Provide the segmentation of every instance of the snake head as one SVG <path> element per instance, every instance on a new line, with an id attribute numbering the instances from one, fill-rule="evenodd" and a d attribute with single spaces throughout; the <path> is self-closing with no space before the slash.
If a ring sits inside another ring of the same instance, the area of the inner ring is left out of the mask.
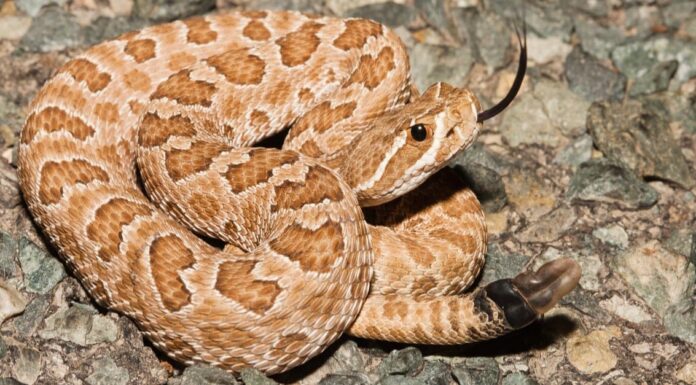
<path id="1" fill-rule="evenodd" d="M 413 190 L 430 176 L 443 167 L 460 151 L 466 148 L 475 140 L 481 125 L 477 121 L 477 111 L 481 110 L 477 98 L 468 90 L 457 88 L 445 83 L 436 83 L 420 96 L 410 102 L 375 119 L 370 128 L 357 138 L 351 146 L 350 159 L 340 171 L 343 176 L 354 189 L 362 206 L 372 206 L 384 203 Z"/>

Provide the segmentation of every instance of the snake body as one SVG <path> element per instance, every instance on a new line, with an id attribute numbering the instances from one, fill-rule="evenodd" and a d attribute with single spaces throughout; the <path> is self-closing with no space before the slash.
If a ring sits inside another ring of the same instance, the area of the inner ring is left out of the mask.
<path id="1" fill-rule="evenodd" d="M 487 236 L 482 212 L 476 197 L 445 166 L 454 155 L 471 144 L 482 125 L 476 120 L 480 106 L 473 93 L 439 82 L 419 96 L 410 85 L 408 57 L 401 41 L 391 30 L 370 20 L 319 17 L 290 12 L 255 11 L 204 16 L 146 28 L 94 46 L 64 65 L 36 96 L 22 133 L 19 156 L 20 185 L 33 217 L 98 304 L 131 317 L 153 344 L 174 359 L 189 364 L 201 361 L 233 371 L 252 366 L 272 375 L 306 362 L 345 332 L 361 337 L 413 343 L 456 344 L 491 338 L 532 322 L 577 283 L 577 266 L 565 261 L 463 294 L 482 268 Z M 282 149 L 254 147 L 256 143 L 291 126 Z M 224 241 L 224 248 L 207 241 L 206 237 Z M 369 225 L 361 208 L 371 206 Z"/>

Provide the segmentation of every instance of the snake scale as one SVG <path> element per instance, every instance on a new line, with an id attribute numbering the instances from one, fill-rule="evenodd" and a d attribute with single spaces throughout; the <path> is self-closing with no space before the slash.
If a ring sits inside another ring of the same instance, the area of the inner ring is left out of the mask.
<path id="1" fill-rule="evenodd" d="M 518 90 L 511 91 L 505 103 L 485 112 L 472 92 L 439 82 L 420 95 L 410 84 L 408 53 L 394 32 L 371 20 L 321 17 L 292 12 L 249 11 L 217 14 L 149 27 L 96 45 L 62 66 L 37 94 L 21 134 L 19 153 L 19 183 L 33 218 L 98 304 L 131 317 L 154 345 L 175 360 L 185 363 L 205 362 L 235 372 L 250 366 L 269 374 L 283 372 L 314 357 L 345 332 L 360 337 L 409 343 L 458 344 L 493 338 L 533 322 L 576 285 L 581 271 L 569 258 L 552 261 L 535 273 L 525 273 L 464 293 L 482 268 L 487 236 L 483 214 L 476 197 L 445 164 L 474 141 L 484 119 L 500 111 Z M 282 149 L 253 146 L 290 126 Z"/>

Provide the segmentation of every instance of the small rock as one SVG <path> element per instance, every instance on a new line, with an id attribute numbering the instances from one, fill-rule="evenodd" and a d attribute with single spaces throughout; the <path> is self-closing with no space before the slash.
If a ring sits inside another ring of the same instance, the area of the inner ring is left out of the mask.
<path id="1" fill-rule="evenodd" d="M 195 15 L 199 15 L 210 11 L 214 9 L 216 5 L 215 0 L 202 0 L 182 1 L 160 0 L 135 0 L 133 6 L 133 15 L 139 18 L 149 19 L 160 22 L 169 21 L 180 19 Z"/>
<path id="2" fill-rule="evenodd" d="M 128 383 L 130 379 L 130 377 L 127 369 L 119 367 L 116 364 L 110 357 L 104 357 L 92 363 L 93 371 L 91 375 L 86 378 L 86 382 L 91 385 L 124 385 Z"/>
<path id="3" fill-rule="evenodd" d="M 680 84 L 696 75 L 696 48 L 694 44 L 681 39 L 659 36 L 643 41 L 637 41 L 620 46 L 615 49 L 612 54 L 612 59 L 618 68 L 630 78 L 635 79 L 637 83 L 642 82 L 644 76 L 654 70 L 659 63 L 674 61 L 678 62 L 678 68 L 674 74 L 674 80 Z"/>
<path id="4" fill-rule="evenodd" d="M 565 74 L 571 90 L 576 93 L 582 96 L 589 101 L 609 99 L 620 99 L 623 95 L 626 84 L 626 79 L 624 75 L 613 71 L 600 64 L 598 60 L 585 52 L 578 45 L 567 57 L 565 63 Z"/>
<path id="5" fill-rule="evenodd" d="M 501 176 L 497 171 L 499 167 L 498 162 L 494 157 L 485 150 L 481 144 L 476 143 L 466 150 L 462 152 L 457 156 L 452 164 L 457 172 L 463 177 L 467 184 L 475 193 L 477 198 L 481 203 L 487 212 L 495 212 L 500 210 L 504 206 L 507 201 L 507 197 L 503 180 Z"/>
<path id="6" fill-rule="evenodd" d="M 180 385 L 237 385 L 238 382 L 233 375 L 219 368 L 207 366 L 200 366 L 196 365 L 194 366 L 187 367 L 181 377 L 181 381 Z"/>
<path id="7" fill-rule="evenodd" d="M 566 352 L 569 362 L 578 370 L 586 374 L 603 373 L 607 372 L 615 367 L 618 361 L 617 357 L 612 351 L 609 342 L 612 338 L 618 338 L 621 334 L 620 330 L 615 326 L 611 326 L 606 329 L 597 330 L 585 335 L 571 337 L 566 344 Z"/>
<path id="8" fill-rule="evenodd" d="M 607 227 L 598 228 L 592 231 L 592 235 L 604 243 L 616 247 L 620 249 L 625 249 L 628 245 L 628 235 L 624 229 L 624 228 L 619 225 L 611 225 Z"/>
<path id="9" fill-rule="evenodd" d="M 369 385 L 370 382 L 366 375 L 361 373 L 352 373 L 350 374 L 330 374 L 324 377 L 318 384 L 321 385 Z"/>
<path id="10" fill-rule="evenodd" d="M 12 378 L 0 378 L 0 385 L 25 385 Z"/>
<path id="11" fill-rule="evenodd" d="M 660 314 L 664 314 L 669 307 L 690 296 L 695 282 L 696 274 L 694 268 L 685 257 L 665 249 L 656 241 L 651 241 L 646 244 L 634 247 L 620 254 L 613 259 L 616 271 L 636 290 L 637 294 L 641 297 Z"/>
<path id="12" fill-rule="evenodd" d="M 61 6 L 65 5 L 66 0 L 14 0 L 14 4 L 19 10 L 32 17 L 34 17 L 38 15 L 42 7 L 43 7 L 49 4 L 55 4 Z"/>
<path id="13" fill-rule="evenodd" d="M 147 20 L 143 19 L 136 19 L 128 17 L 99 17 L 84 28 L 83 33 L 86 45 L 93 45 L 105 40 L 110 39 L 129 31 L 139 30 L 145 27 L 149 24 Z"/>
<path id="14" fill-rule="evenodd" d="M 518 274 L 525 266 L 529 258 L 520 254 L 508 254 L 503 252 L 497 244 L 490 244 L 488 247 L 485 258 L 485 263 L 480 280 L 480 284 L 481 286 L 497 280 L 512 277 Z"/>
<path id="15" fill-rule="evenodd" d="M 538 383 L 525 374 L 520 372 L 516 372 L 507 375 L 503 378 L 502 385 L 537 385 Z"/>
<path id="16" fill-rule="evenodd" d="M 11 40 L 20 40 L 29 29 L 32 22 L 31 18 L 23 16 L 0 16 L 0 40 L 4 39 Z"/>
<path id="17" fill-rule="evenodd" d="M 0 278 L 11 278 L 15 276 L 19 273 L 19 267 L 15 261 L 15 256 L 17 255 L 18 247 L 17 241 L 9 234 L 0 230 Z"/>
<path id="18" fill-rule="evenodd" d="M 528 57 L 531 62 L 541 65 L 549 63 L 556 60 L 565 61 L 567 56 L 572 51 L 572 46 L 557 36 L 539 37 L 533 34 L 530 34 L 527 39 L 528 49 Z"/>
<path id="19" fill-rule="evenodd" d="M 632 304 L 622 297 L 615 295 L 606 300 L 600 301 L 600 306 L 606 310 L 626 320 L 635 323 L 652 320 L 652 317 L 640 307 Z"/>
<path id="20" fill-rule="evenodd" d="M 7 345 L 1 336 L 0 337 L 0 359 L 1 361 L 8 351 L 8 347 Z"/>
<path id="21" fill-rule="evenodd" d="M 45 326 L 38 334 L 45 339 L 57 338 L 66 341 L 72 342 L 81 346 L 85 346 L 103 342 L 114 342 L 118 337 L 118 328 L 113 320 L 105 316 L 98 314 L 95 309 L 82 305 L 76 305 L 69 307 L 64 307 L 60 309 L 45 320 Z"/>
<path id="22" fill-rule="evenodd" d="M 661 9 L 664 20 L 666 25 L 672 28 L 678 28 L 688 17 L 693 16 L 696 9 L 696 3 L 691 1 L 672 1 Z"/>
<path id="23" fill-rule="evenodd" d="M 448 365 L 441 361 L 437 360 L 430 361 L 425 361 L 421 371 L 412 377 L 402 374 L 391 375 L 383 378 L 378 382 L 378 385 L 421 385 L 425 384 L 432 385 L 449 385 L 451 380 L 452 374 Z"/>
<path id="24" fill-rule="evenodd" d="M 544 103 L 537 98 L 534 94 L 523 94 L 503 115 L 499 130 L 510 146 L 516 147 L 522 144 L 543 145 L 555 147 L 562 143 L 564 139 L 561 133 L 555 126 L 544 110 Z"/>
<path id="25" fill-rule="evenodd" d="M 15 379 L 24 384 L 32 385 L 42 373 L 43 369 L 43 360 L 39 351 L 29 348 L 19 348 L 14 356 L 14 364 L 12 367 L 12 374 Z"/>
<path id="26" fill-rule="evenodd" d="M 521 214 L 526 218 L 528 222 L 533 222 L 550 211 L 557 206 L 555 197 L 559 194 L 550 182 L 539 177 L 531 170 L 516 167 L 508 169 L 508 174 L 503 176 L 506 191 L 509 201 L 517 212 Z"/>
<path id="27" fill-rule="evenodd" d="M 402 350 L 394 350 L 386 357 L 382 361 L 377 369 L 377 371 L 381 377 L 393 374 L 402 374 L 413 375 L 421 369 L 423 364 L 423 357 L 421 351 L 414 347 L 409 347 Z"/>
<path id="28" fill-rule="evenodd" d="M 65 271 L 63 266 L 57 259 L 50 256 L 26 238 L 22 237 L 19 243 L 19 261 L 24 274 L 25 286 L 27 291 L 32 293 L 45 294 L 49 292 L 53 287 L 65 277 Z"/>
<path id="29" fill-rule="evenodd" d="M 574 18 L 576 31 L 581 40 L 582 48 L 587 52 L 600 59 L 608 59 L 611 53 L 616 46 L 625 39 L 624 34 L 617 28 L 612 26 L 604 27 L 592 19 L 579 16 L 581 17 Z"/>
<path id="30" fill-rule="evenodd" d="M 696 232 L 691 229 L 680 229 L 673 232 L 663 245 L 671 250 L 688 258 L 692 264 L 696 265 Z"/>
<path id="31" fill-rule="evenodd" d="M 74 16 L 56 6 L 52 5 L 42 9 L 20 41 L 19 49 L 31 52 L 48 52 L 61 50 L 78 46 L 83 43 L 81 29 Z"/>
<path id="32" fill-rule="evenodd" d="M 442 45 L 424 44 L 416 44 L 412 49 L 410 53 L 411 72 L 413 75 L 413 82 L 421 92 L 425 91 L 428 87 L 438 82 L 446 82 L 453 85 L 459 85 L 464 83 L 465 78 L 469 71 L 473 63 L 473 58 L 470 47 L 454 47 Z"/>
<path id="33" fill-rule="evenodd" d="M 598 276 L 600 269 L 605 267 L 597 255 L 592 254 L 588 255 L 579 255 L 574 252 L 567 250 L 560 250 L 553 247 L 549 247 L 542 253 L 541 258 L 536 258 L 533 264 L 533 269 L 538 269 L 545 263 L 559 258 L 566 257 L 572 258 L 579 263 L 582 270 L 582 273 L 579 284 L 584 290 L 597 291 L 602 287 Z"/>
<path id="34" fill-rule="evenodd" d="M 568 41 L 573 27 L 571 18 L 564 13 L 562 8 L 552 2 L 545 2 L 543 3 L 529 3 L 525 4 L 525 17 L 529 30 L 542 37 L 556 36 L 561 38 L 564 41 Z M 502 1 L 505 7 L 514 12 L 520 12 L 515 7 L 511 7 L 509 1 Z"/>
<path id="35" fill-rule="evenodd" d="M 690 385 L 696 385 L 696 357 L 692 356 L 690 360 L 687 360 L 687 363 L 678 370 L 675 375 L 676 378 Z"/>
<path id="36" fill-rule="evenodd" d="M 452 373 L 459 383 L 459 385 L 468 385 L 467 380 L 473 378 L 475 381 L 471 384 L 482 385 L 493 385 L 498 384 L 500 374 L 500 370 L 495 359 L 488 357 L 472 357 L 466 359 L 464 362 L 453 364 Z"/>
<path id="37" fill-rule="evenodd" d="M 593 146 L 592 138 L 590 135 L 584 134 L 561 150 L 554 159 L 553 162 L 557 164 L 566 165 L 572 168 L 576 168 L 582 163 L 591 159 Z"/>
<path id="38" fill-rule="evenodd" d="M 13 319 L 14 326 L 18 333 L 23 336 L 29 336 L 33 335 L 40 322 L 42 322 L 50 304 L 46 296 L 38 296 L 31 301 L 26 307 L 25 311 L 19 316 Z"/>
<path id="39" fill-rule="evenodd" d="M 374 20 L 391 27 L 403 26 L 407 26 L 412 24 L 418 20 L 418 15 L 416 11 L 413 7 L 388 1 L 381 3 L 368 4 L 348 10 L 340 16 L 366 18 Z"/>
<path id="40" fill-rule="evenodd" d="M 278 385 L 278 383 L 269 378 L 259 371 L 255 369 L 251 368 L 246 368 L 241 371 L 240 375 L 242 380 L 245 385 Z"/>
<path id="41" fill-rule="evenodd" d="M 609 158 L 623 163 L 640 175 L 660 178 L 674 182 L 683 187 L 690 188 L 696 184 L 693 173 L 689 168 L 679 146 L 672 137 L 669 125 L 669 116 L 665 107 L 658 100 L 650 100 L 643 102 L 630 100 L 626 102 L 596 102 L 590 107 L 587 124 L 596 146 Z"/>
<path id="42" fill-rule="evenodd" d="M 544 243 L 551 242 L 560 238 L 577 220 L 577 216 L 573 208 L 562 206 L 547 214 L 532 224 L 516 236 L 520 241 L 528 243 Z"/>
<path id="43" fill-rule="evenodd" d="M 474 33 L 479 54 L 485 63 L 494 70 L 503 67 L 506 63 L 506 53 L 510 45 L 510 24 L 495 13 L 485 12 L 476 17 L 474 21 Z"/>
<path id="44" fill-rule="evenodd" d="M 448 5 L 447 0 L 415 0 L 414 3 L 415 7 L 423 18 L 426 20 L 427 24 L 438 29 L 438 32 L 444 35 L 451 35 L 451 25 L 448 11 Z M 347 0 L 351 2 L 356 0 Z M 456 85 L 460 83 L 452 83 Z"/>
<path id="45" fill-rule="evenodd" d="M 603 17 L 608 15 L 611 7 L 609 2 L 592 0 L 561 0 L 561 4 L 567 12 L 575 16 L 577 16 L 579 12 L 586 13 L 596 17 Z"/>
<path id="46" fill-rule="evenodd" d="M 0 279 L 0 325 L 2 325 L 5 320 L 15 315 L 22 313 L 27 305 L 27 301 L 23 297 L 16 289 Z"/>
<path id="47" fill-rule="evenodd" d="M 582 163 L 578 168 L 572 178 L 566 196 L 573 201 L 592 202 L 599 202 L 615 204 L 624 209 L 639 209 L 649 207 L 656 203 L 659 195 L 652 187 L 642 181 L 631 171 L 622 167 L 622 165 L 607 159 L 601 158 Z"/>
<path id="48" fill-rule="evenodd" d="M 537 99 L 543 103 L 545 112 L 551 121 L 554 127 L 558 128 L 563 134 L 570 137 L 579 135 L 584 133 L 586 128 L 586 118 L 590 103 L 568 89 L 567 85 L 562 82 L 556 82 L 548 80 L 541 80 L 535 86 L 533 92 Z"/>

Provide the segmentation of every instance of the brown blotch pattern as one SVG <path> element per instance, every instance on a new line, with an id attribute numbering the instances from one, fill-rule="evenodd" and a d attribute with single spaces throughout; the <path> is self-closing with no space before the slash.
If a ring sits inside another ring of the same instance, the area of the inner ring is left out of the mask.
<path id="1" fill-rule="evenodd" d="M 394 52 L 390 47 L 386 47 L 381 50 L 376 58 L 369 55 L 363 55 L 357 68 L 351 75 L 350 79 L 343 85 L 345 86 L 356 83 L 361 83 L 367 88 L 371 90 L 378 86 L 382 80 L 386 77 L 389 72 L 395 68 L 394 59 Z"/>
<path id="2" fill-rule="evenodd" d="M 317 158 L 318 158 L 324 154 L 314 140 L 310 139 L 308 139 L 301 147 L 298 151 L 310 157 Z"/>
<path id="3" fill-rule="evenodd" d="M 233 300 L 253 312 L 259 314 L 263 314 L 273 306 L 276 298 L 282 290 L 277 282 L 269 280 L 261 280 L 255 279 L 252 275 L 252 271 L 256 265 L 257 261 L 239 261 L 235 262 L 226 262 L 220 265 L 215 287 L 222 295 Z"/>
<path id="4" fill-rule="evenodd" d="M 162 118 L 154 113 L 147 113 L 143 118 L 139 130 L 139 144 L 145 147 L 152 147 L 159 146 L 167 142 L 170 137 L 175 136 L 192 137 L 196 132 L 194 126 L 189 118 L 177 115 L 167 118 Z"/>
<path id="5" fill-rule="evenodd" d="M 96 104 L 94 108 L 94 115 L 101 121 L 108 123 L 114 123 L 118 122 L 119 118 L 119 109 L 117 105 L 113 103 L 106 102 Z"/>
<path id="6" fill-rule="evenodd" d="M 265 11 L 259 10 L 249 10 L 247 11 L 243 11 L 242 10 L 241 15 L 248 18 L 256 19 L 260 19 L 264 18 L 269 14 Z"/>
<path id="7" fill-rule="evenodd" d="M 135 91 L 143 92 L 147 92 L 151 86 L 151 81 L 150 77 L 141 71 L 136 69 L 134 69 L 123 75 L 124 82 L 127 87 Z"/>
<path id="8" fill-rule="evenodd" d="M 435 258 L 431 252 L 427 248 L 423 246 L 419 243 L 420 241 L 417 237 L 413 239 L 407 236 L 401 236 L 400 239 L 404 244 L 409 252 L 412 259 L 419 265 L 424 267 L 428 267 L 434 262 Z"/>
<path id="9" fill-rule="evenodd" d="M 270 149 L 260 148 L 252 150 L 248 153 L 250 160 L 241 164 L 229 166 L 225 176 L 233 192 L 238 193 L 250 187 L 266 181 L 273 175 L 273 169 L 283 165 L 296 162 L 300 157 L 295 153 L 288 151 L 281 151 Z"/>
<path id="10" fill-rule="evenodd" d="M 211 195 L 199 193 L 192 193 L 190 198 L 188 201 L 189 206 L 193 208 L 196 213 L 205 219 L 208 218 L 213 218 L 218 217 L 223 207 L 218 203 L 218 199 Z"/>
<path id="11" fill-rule="evenodd" d="M 175 149 L 166 153 L 165 165 L 169 175 L 174 181 L 178 181 L 189 176 L 207 169 L 213 161 L 215 157 L 224 151 L 228 150 L 229 146 L 221 143 L 197 141 L 192 143 L 190 149 L 184 150 Z"/>
<path id="12" fill-rule="evenodd" d="M 229 82 L 242 85 L 249 84 L 258 84 L 262 81 L 265 69 L 265 63 L 262 59 L 255 55 L 248 54 L 245 49 L 233 50 L 208 58 L 207 62 L 214 67 L 216 71 L 224 76 Z"/>
<path id="13" fill-rule="evenodd" d="M 315 97 L 315 94 L 308 88 L 302 88 L 298 93 L 298 99 L 299 99 L 301 103 L 307 103 L 307 104 L 313 101 Z"/>
<path id="14" fill-rule="evenodd" d="M 133 221 L 136 216 L 143 216 L 150 215 L 151 211 L 147 206 L 120 198 L 114 198 L 101 206 L 97 209 L 93 220 L 87 227 L 87 232 L 88 238 L 101 246 L 98 253 L 99 258 L 106 262 L 110 262 L 112 258 L 116 257 L 120 254 L 119 247 L 122 241 L 122 228 Z"/>
<path id="15" fill-rule="evenodd" d="M 59 71 L 59 73 L 69 73 L 77 82 L 85 82 L 91 92 L 97 92 L 106 88 L 111 81 L 111 76 L 107 73 L 99 71 L 97 65 L 85 59 L 75 59 L 65 64 Z"/>
<path id="16" fill-rule="evenodd" d="M 346 51 L 355 48 L 361 48 L 366 42 L 370 36 L 379 36 L 382 32 L 382 27 L 380 24 L 370 20 L 362 19 L 354 19 L 345 21 L 346 28 L 342 34 L 332 43 L 337 47 Z"/>
<path id="17" fill-rule="evenodd" d="M 215 41 L 217 38 L 217 32 L 213 31 L 210 26 L 210 23 L 202 17 L 194 17 L 183 21 L 187 28 L 188 28 L 187 39 L 188 42 L 196 44 L 206 44 Z"/>
<path id="18" fill-rule="evenodd" d="M 191 295 L 180 276 L 180 272 L 193 266 L 195 259 L 193 253 L 184 243 L 181 239 L 174 235 L 167 235 L 156 239 L 153 241 L 149 251 L 152 276 L 160 295 L 163 305 L 170 311 L 178 311 L 183 307 L 190 303 Z"/>
<path id="19" fill-rule="evenodd" d="M 332 222 L 326 222 L 322 226 L 315 230 L 308 229 L 296 224 L 289 226 L 276 238 L 270 241 L 269 245 L 275 251 L 280 254 L 287 256 L 290 260 L 299 262 L 301 268 L 305 271 L 312 271 L 322 273 L 330 272 L 333 263 L 341 254 L 344 248 L 343 237 L 341 227 L 338 223 Z"/>
<path id="20" fill-rule="evenodd" d="M 323 133 L 337 123 L 351 116 L 353 112 L 357 107 L 357 103 L 353 101 L 339 105 L 335 107 L 331 107 L 331 101 L 325 101 L 315 107 L 303 116 L 299 122 L 293 127 L 293 133 L 295 136 L 311 127 L 319 134 Z"/>
<path id="21" fill-rule="evenodd" d="M 96 180 L 103 181 L 108 181 L 109 179 L 107 172 L 101 168 L 84 160 L 78 159 L 56 162 L 52 161 L 46 162 L 41 169 L 41 176 L 39 194 L 39 198 L 43 204 L 54 204 L 60 201 L 62 196 L 64 187 L 74 185 L 78 183 L 86 184 Z"/>
<path id="22" fill-rule="evenodd" d="M 254 109 L 250 115 L 250 123 L 252 127 L 261 127 L 269 123 L 270 120 L 268 115 L 266 112 L 256 109 Z"/>
<path id="23" fill-rule="evenodd" d="M 468 234 L 458 234 L 446 229 L 440 228 L 434 230 L 429 233 L 433 237 L 444 240 L 451 244 L 460 249 L 463 253 L 471 255 L 476 253 L 477 251 L 481 251 L 479 248 L 479 244 L 476 239 L 472 236 Z"/>
<path id="24" fill-rule="evenodd" d="M 27 120 L 26 126 L 22 133 L 22 143 L 27 143 L 31 142 L 39 131 L 43 131 L 47 133 L 55 132 L 63 130 L 69 133 L 75 138 L 82 141 L 94 135 L 95 131 L 92 127 L 88 125 L 80 118 L 69 114 L 58 107 L 48 107 L 38 112 L 32 113 Z"/>
<path id="25" fill-rule="evenodd" d="M 243 30 L 243 35 L 248 38 L 255 41 L 264 41 L 269 39 L 271 35 L 270 31 L 265 27 L 264 23 L 258 20 L 251 20 L 245 27 Z"/>
<path id="26" fill-rule="evenodd" d="M 317 49 L 320 43 L 320 39 L 316 36 L 316 32 L 324 25 L 316 22 L 309 22 L 302 25 L 298 31 L 290 33 L 276 41 L 280 48 L 281 60 L 284 65 L 292 67 L 302 64 L 309 60 L 312 55 Z"/>
<path id="27" fill-rule="evenodd" d="M 278 341 L 274 344 L 274 348 L 281 350 L 288 354 L 292 354 L 295 353 L 304 347 L 309 343 L 309 339 L 307 335 L 303 333 L 294 333 L 283 336 L 281 336 Z"/>
<path id="28" fill-rule="evenodd" d="M 167 64 L 167 68 L 174 72 L 177 72 L 185 68 L 191 67 L 197 60 L 195 56 L 189 53 L 185 52 L 178 52 L 171 55 L 169 59 Z"/>
<path id="29" fill-rule="evenodd" d="M 138 40 L 132 40 L 127 43 L 124 49 L 125 53 L 130 56 L 138 63 L 142 63 L 155 57 L 155 50 L 156 44 L 154 40 L 150 39 L 140 39 Z"/>
<path id="30" fill-rule="evenodd" d="M 200 105 L 208 108 L 212 103 L 211 99 L 216 89 L 214 85 L 204 81 L 190 79 L 190 70 L 183 70 L 171 76 L 165 81 L 161 83 L 151 97 L 152 99 L 165 98 L 169 98 L 185 105 Z"/>
<path id="31" fill-rule="evenodd" d="M 275 204 L 273 209 L 298 209 L 307 204 L 317 204 L 322 202 L 326 199 L 336 202 L 342 200 L 344 196 L 337 179 L 330 171 L 320 166 L 314 166 L 309 169 L 303 182 L 298 182 L 286 181 L 275 188 Z"/>

